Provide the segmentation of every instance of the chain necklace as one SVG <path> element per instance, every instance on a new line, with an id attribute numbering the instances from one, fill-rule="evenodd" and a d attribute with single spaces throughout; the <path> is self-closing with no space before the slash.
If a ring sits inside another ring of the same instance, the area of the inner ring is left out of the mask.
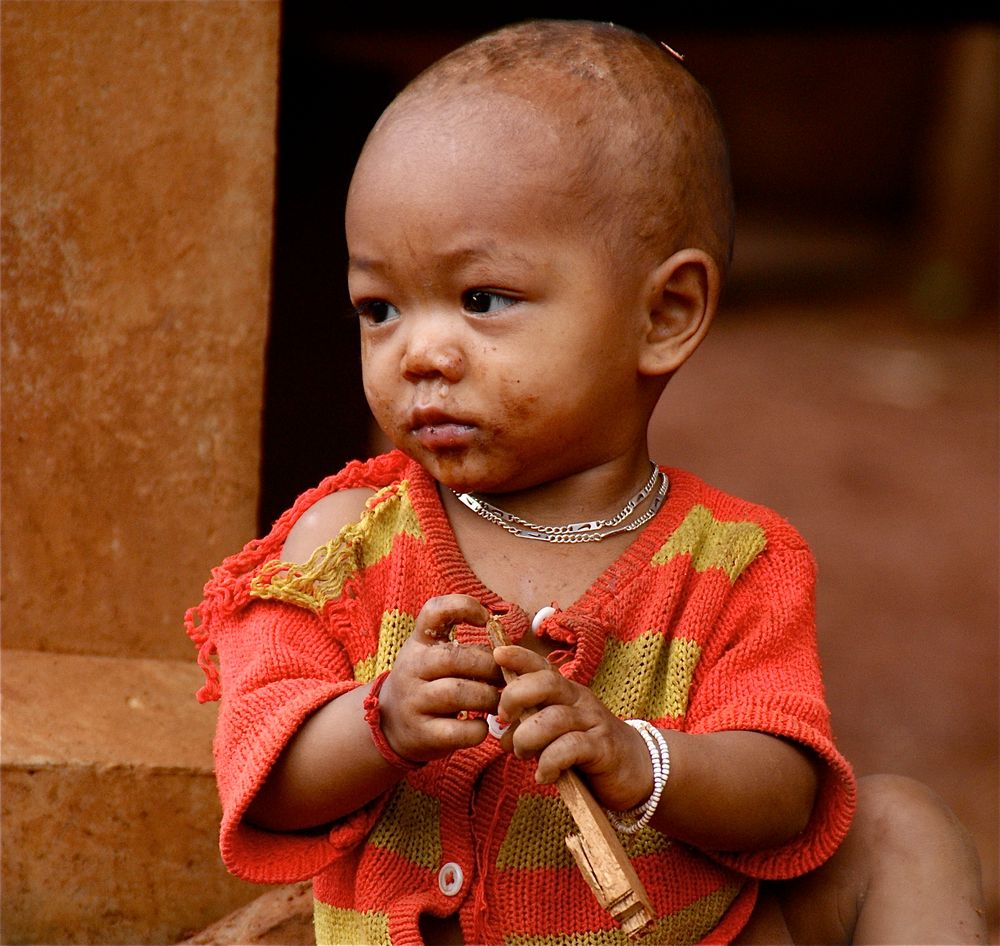
<path id="1" fill-rule="evenodd" d="M 517 537 L 557 543 L 575 543 L 599 541 L 617 534 L 633 531 L 652 519 L 662 505 L 669 487 L 669 481 L 666 474 L 653 465 L 650 478 L 638 492 L 630 498 L 619 512 L 610 518 L 556 525 L 544 525 L 533 523 L 498 507 L 473 494 L 452 491 L 456 498 L 478 515 Z M 652 493 L 658 481 L 659 485 L 647 510 L 636 518 L 626 521 L 639 505 Z"/>

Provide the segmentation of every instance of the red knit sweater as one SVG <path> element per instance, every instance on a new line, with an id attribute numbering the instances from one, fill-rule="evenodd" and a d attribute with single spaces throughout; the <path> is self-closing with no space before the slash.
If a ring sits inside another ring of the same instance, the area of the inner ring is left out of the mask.
<path id="1" fill-rule="evenodd" d="M 532 764 L 502 753 L 495 738 L 412 771 L 391 792 L 322 831 L 288 834 L 262 832 L 243 822 L 243 813 L 288 739 L 313 710 L 390 667 L 426 599 L 445 593 L 469 593 L 495 611 L 508 610 L 504 623 L 514 640 L 527 628 L 529 616 L 483 587 L 461 555 L 432 480 L 419 465 L 396 453 L 349 466 L 300 498 L 267 535 L 215 568 L 201 604 L 186 619 L 208 679 L 199 699 L 221 699 L 214 755 L 222 804 L 221 851 L 229 870 L 254 883 L 281 883 L 314 878 L 317 943 L 418 943 L 420 913 L 459 914 L 467 943 L 624 942 L 611 917 L 600 908 L 563 844 L 572 824 L 553 787 L 534 784 Z M 702 852 L 646 828 L 624 843 L 659 917 L 645 939 L 653 943 L 727 942 L 743 927 L 754 905 L 758 878 L 787 878 L 815 868 L 834 851 L 848 828 L 854 805 L 853 773 L 832 742 L 817 658 L 813 611 L 814 563 L 800 535 L 774 513 L 718 492 L 687 472 L 669 469 L 670 493 L 659 514 L 578 601 L 547 619 L 541 628 L 565 653 L 560 672 L 594 690 L 613 713 L 693 733 L 740 729 L 774 733 L 811 747 L 824 766 L 811 823 L 802 835 L 778 849 L 738 853 Z M 275 561 L 292 525 L 311 504 L 334 490 L 360 486 L 379 490 L 363 517 L 301 566 L 283 567 Z"/>

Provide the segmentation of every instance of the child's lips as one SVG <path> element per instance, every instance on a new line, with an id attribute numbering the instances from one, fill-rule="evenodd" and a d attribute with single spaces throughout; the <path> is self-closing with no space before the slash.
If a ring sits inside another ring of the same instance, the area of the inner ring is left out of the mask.
<path id="1" fill-rule="evenodd" d="M 470 445 L 476 429 L 474 424 L 442 414 L 429 412 L 415 414 L 411 426 L 411 432 L 414 437 L 426 450 L 449 450 L 465 448 Z"/>
<path id="2" fill-rule="evenodd" d="M 474 429 L 471 425 L 450 423 L 444 424 L 423 426 L 414 430 L 414 435 L 421 445 L 430 450 L 451 450 L 464 448 L 470 445 Z"/>

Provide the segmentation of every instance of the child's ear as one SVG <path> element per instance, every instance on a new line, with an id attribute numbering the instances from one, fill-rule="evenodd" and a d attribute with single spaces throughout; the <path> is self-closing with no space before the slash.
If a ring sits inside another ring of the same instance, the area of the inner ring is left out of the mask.
<path id="1" fill-rule="evenodd" d="M 706 335 L 716 311 L 721 289 L 721 275 L 713 258 L 702 250 L 686 247 L 657 266 L 650 277 L 646 314 L 645 335 L 639 366 L 640 373 L 651 376 L 671 375 L 690 357 Z"/>

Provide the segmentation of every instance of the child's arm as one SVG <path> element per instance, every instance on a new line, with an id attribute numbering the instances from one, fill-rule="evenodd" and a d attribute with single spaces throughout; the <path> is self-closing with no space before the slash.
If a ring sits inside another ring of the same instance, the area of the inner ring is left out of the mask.
<path id="1" fill-rule="evenodd" d="M 458 623 L 484 624 L 489 614 L 479 603 L 463 595 L 432 598 L 419 613 L 413 633 L 403 646 L 379 693 L 380 728 L 391 749 L 407 761 L 424 762 L 482 742 L 488 732 L 484 720 L 455 718 L 460 711 L 495 712 L 498 701 L 498 669 L 488 648 L 452 644 L 446 640 L 451 625 Z M 261 828 L 286 831 L 325 825 L 356 810 L 397 783 L 405 770 L 388 762 L 375 745 L 363 705 L 370 689 L 365 685 L 332 700 L 313 714 L 293 737 L 247 810 L 247 820 Z"/>
<path id="2" fill-rule="evenodd" d="M 710 850 L 738 851 L 777 846 L 801 832 L 808 822 L 816 794 L 817 772 L 808 751 L 782 739 L 759 732 L 733 731 L 694 735 L 667 729 L 664 733 L 670 749 L 672 770 L 651 825 L 670 837 Z M 528 707 L 539 710 L 504 735 L 505 745 L 521 758 L 538 757 L 538 781 L 553 783 L 561 771 L 573 765 L 585 776 L 598 800 L 610 809 L 624 811 L 644 803 L 653 789 L 652 766 L 644 739 L 633 728 L 611 714 L 588 688 L 565 678 L 540 657 L 522 647 L 500 647 L 493 653 L 498 664 L 520 675 L 501 694 L 500 716 L 516 721 Z"/>

